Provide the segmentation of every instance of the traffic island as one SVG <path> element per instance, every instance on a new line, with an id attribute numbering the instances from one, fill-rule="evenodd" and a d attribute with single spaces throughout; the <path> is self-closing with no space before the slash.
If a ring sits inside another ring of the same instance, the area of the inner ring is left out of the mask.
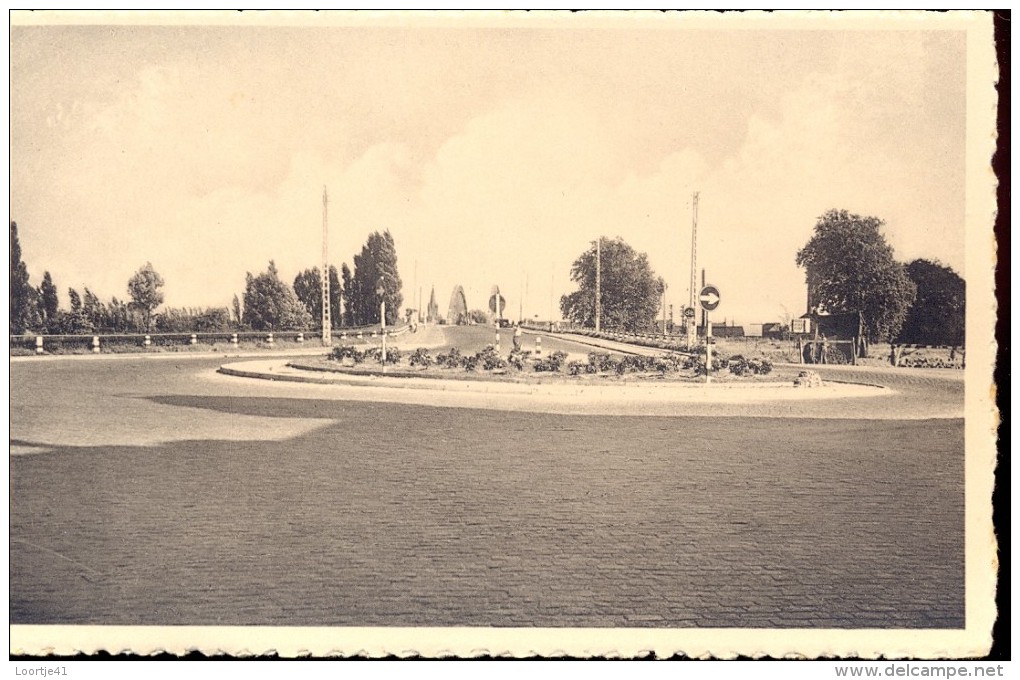
<path id="1" fill-rule="evenodd" d="M 724 381 L 671 380 L 649 375 L 608 376 L 526 375 L 496 375 L 463 371 L 416 371 L 391 368 L 355 369 L 338 367 L 329 369 L 314 362 L 278 360 L 236 362 L 221 366 L 218 371 L 220 375 L 284 383 L 299 383 L 326 390 L 331 398 L 392 401 L 460 407 L 505 408 L 512 410 L 547 410 L 551 412 L 574 412 L 678 415 L 691 410 L 700 412 L 710 405 L 756 405 L 762 415 L 809 415 L 812 409 L 805 404 L 816 402 L 842 400 L 889 395 L 896 392 L 879 386 L 832 382 L 809 390 L 795 388 L 792 380 L 771 380 L 735 379 Z M 778 413 L 770 404 L 785 404 Z"/>

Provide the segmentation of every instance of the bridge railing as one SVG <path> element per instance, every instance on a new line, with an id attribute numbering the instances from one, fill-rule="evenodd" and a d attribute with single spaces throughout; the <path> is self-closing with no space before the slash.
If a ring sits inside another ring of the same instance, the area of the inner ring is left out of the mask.
<path id="1" fill-rule="evenodd" d="M 9 335 L 9 348 L 11 352 L 18 353 L 27 351 L 39 354 L 70 351 L 113 352 L 152 348 L 225 345 L 229 346 L 254 345 L 267 348 L 287 344 L 300 346 L 318 339 L 320 331 L 240 331 L 150 333 L 38 334 Z M 380 335 L 380 325 L 333 330 L 333 343 L 341 342 L 346 338 L 373 339 Z M 398 336 L 408 332 L 410 326 L 404 325 L 386 327 L 387 337 Z"/>

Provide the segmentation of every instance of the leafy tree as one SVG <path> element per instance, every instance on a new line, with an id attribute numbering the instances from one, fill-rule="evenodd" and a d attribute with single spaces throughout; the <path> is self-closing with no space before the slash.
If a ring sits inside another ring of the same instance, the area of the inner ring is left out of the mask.
<path id="1" fill-rule="evenodd" d="M 347 326 L 356 326 L 354 310 L 354 299 L 358 294 L 351 270 L 346 263 L 343 263 L 341 269 L 342 286 L 341 293 L 343 302 L 342 325 Z"/>
<path id="2" fill-rule="evenodd" d="M 163 278 L 155 271 L 150 263 L 146 262 L 128 281 L 128 291 L 135 306 L 142 311 L 144 318 L 145 331 L 151 330 L 152 322 L 152 312 L 163 303 L 164 299 L 162 288 L 164 284 Z"/>
<path id="3" fill-rule="evenodd" d="M 9 290 L 10 306 L 9 314 L 10 332 L 14 334 L 21 334 L 40 322 L 36 297 L 36 290 L 30 285 L 30 277 L 25 263 L 22 259 L 22 252 L 16 222 L 10 221 L 10 286 Z"/>
<path id="4" fill-rule="evenodd" d="M 485 324 L 489 323 L 490 315 L 484 311 L 479 309 L 469 310 L 467 315 L 469 320 L 477 324 Z"/>
<path id="5" fill-rule="evenodd" d="M 82 311 L 89 320 L 93 327 L 101 331 L 107 327 L 107 310 L 105 306 L 95 294 L 87 287 L 85 287 L 82 302 Z"/>
<path id="6" fill-rule="evenodd" d="M 246 287 L 244 295 L 243 323 L 254 330 L 309 329 L 313 320 L 292 289 L 281 281 L 274 261 L 270 261 L 267 271 L 254 277 L 249 271 L 246 275 Z"/>
<path id="7" fill-rule="evenodd" d="M 69 311 L 58 314 L 58 330 L 63 334 L 75 335 L 80 334 L 90 334 L 95 332 L 95 326 L 84 311 L 83 307 L 82 298 L 74 288 L 69 288 L 68 293 L 70 307 Z"/>
<path id="8" fill-rule="evenodd" d="M 53 332 L 57 330 L 59 307 L 58 291 L 52 280 L 51 273 L 47 270 L 44 274 L 41 286 L 38 290 L 38 299 L 39 315 L 43 325 L 49 332 Z"/>
<path id="9" fill-rule="evenodd" d="M 381 234 L 377 232 L 370 234 L 360 253 L 354 257 L 353 290 L 350 301 L 354 314 L 354 325 L 374 324 L 380 321 L 380 302 L 386 300 L 386 322 L 391 325 L 398 320 L 403 299 L 401 294 L 402 284 L 398 271 L 395 244 L 392 236 L 388 230 Z"/>
<path id="10" fill-rule="evenodd" d="M 68 292 L 70 308 L 72 312 L 77 312 L 82 311 L 82 298 L 74 288 L 69 288 Z"/>
<path id="11" fill-rule="evenodd" d="M 322 310 L 320 273 L 317 267 L 310 269 L 305 269 L 296 276 L 293 285 L 294 292 L 299 301 L 303 304 L 313 321 L 321 319 Z"/>
<path id="12" fill-rule="evenodd" d="M 916 287 L 916 296 L 908 311 L 897 340 L 902 343 L 914 344 L 959 346 L 964 344 L 965 328 L 966 283 L 952 268 L 924 259 L 917 259 L 906 265 L 906 273 Z"/>
<path id="13" fill-rule="evenodd" d="M 864 217 L 841 210 L 830 210 L 818 219 L 812 239 L 796 254 L 797 265 L 806 268 L 810 308 L 831 312 L 860 312 L 863 318 L 868 341 L 893 340 L 899 332 L 917 289 L 902 264 L 897 262 L 881 231 L 885 223 L 877 217 Z"/>
<path id="14" fill-rule="evenodd" d="M 143 321 L 140 317 L 139 312 L 126 302 L 113 297 L 106 307 L 106 313 L 103 326 L 110 331 L 119 332 L 138 332 L 144 330 Z"/>
<path id="15" fill-rule="evenodd" d="M 639 331 L 654 326 L 661 293 L 661 283 L 649 265 L 646 253 L 638 253 L 620 237 L 612 240 L 603 239 L 601 250 L 601 320 L 603 328 L 613 328 L 631 331 Z M 571 268 L 571 279 L 579 285 L 579 290 L 561 297 L 560 306 L 564 318 L 587 327 L 595 327 L 595 303 L 597 242 L 593 241 L 589 249 L 580 255 Z"/>
<path id="16" fill-rule="evenodd" d="M 426 321 L 433 323 L 438 322 L 439 316 L 439 310 L 437 302 L 436 302 L 434 286 L 433 285 L 430 295 L 430 300 L 428 304 L 426 317 Z"/>
<path id="17" fill-rule="evenodd" d="M 313 321 L 313 326 L 317 321 L 321 326 L 322 306 L 321 275 L 319 268 L 315 267 L 303 271 L 296 276 L 293 287 L 296 295 L 308 311 Z M 342 290 L 336 266 L 330 265 L 329 269 L 331 325 L 332 328 L 339 328 L 341 324 L 341 308 Z"/>
<path id="18" fill-rule="evenodd" d="M 229 309 L 225 307 L 211 307 L 202 310 L 193 315 L 193 320 L 192 327 L 197 332 L 222 332 L 230 329 L 231 325 L 231 314 Z"/>
<path id="19" fill-rule="evenodd" d="M 241 302 L 236 293 L 233 295 L 231 310 L 232 314 L 232 320 L 235 325 L 240 326 L 243 318 Z"/>
<path id="20" fill-rule="evenodd" d="M 202 309 L 192 308 L 165 308 L 157 317 L 154 325 L 158 332 L 178 333 L 203 332 L 221 332 L 230 329 L 231 325 L 230 309 L 224 307 Z"/>

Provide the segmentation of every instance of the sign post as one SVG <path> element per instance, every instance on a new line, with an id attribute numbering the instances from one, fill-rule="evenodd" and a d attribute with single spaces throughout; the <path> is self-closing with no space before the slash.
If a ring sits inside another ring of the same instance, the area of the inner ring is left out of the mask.
<path id="1" fill-rule="evenodd" d="M 706 384 L 711 383 L 712 357 L 712 347 L 713 341 L 711 325 L 709 319 L 709 314 L 706 310 L 705 316 L 706 322 L 706 334 L 705 338 L 706 344 Z"/>
<path id="2" fill-rule="evenodd" d="M 380 326 L 382 344 L 381 345 L 381 354 L 382 372 L 386 373 L 386 321 L 385 317 L 386 313 L 385 290 L 383 277 L 380 277 L 377 293 L 380 297 L 380 318 L 381 328 Z"/>
<path id="3" fill-rule="evenodd" d="M 714 310 L 718 307 L 720 300 L 720 294 L 718 289 L 713 285 L 705 285 L 702 289 L 699 295 L 699 301 L 705 313 L 705 318 L 706 332 L 705 336 L 706 344 L 706 384 L 711 383 L 712 357 L 712 329 L 709 317 L 709 312 Z"/>

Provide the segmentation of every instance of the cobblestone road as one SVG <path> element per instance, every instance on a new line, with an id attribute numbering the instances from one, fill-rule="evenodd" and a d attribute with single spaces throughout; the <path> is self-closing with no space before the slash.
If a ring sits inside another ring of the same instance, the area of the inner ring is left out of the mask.
<path id="1" fill-rule="evenodd" d="M 17 448 L 38 453 L 11 458 L 11 623 L 516 626 L 928 628 L 959 627 L 964 623 L 964 449 L 962 420 L 867 420 L 549 415 L 260 395 L 250 386 L 229 387 L 196 379 L 204 362 L 155 362 L 141 370 L 99 362 L 12 365 L 12 440 Z M 90 417 L 74 419 L 74 409 L 88 405 Z"/>

